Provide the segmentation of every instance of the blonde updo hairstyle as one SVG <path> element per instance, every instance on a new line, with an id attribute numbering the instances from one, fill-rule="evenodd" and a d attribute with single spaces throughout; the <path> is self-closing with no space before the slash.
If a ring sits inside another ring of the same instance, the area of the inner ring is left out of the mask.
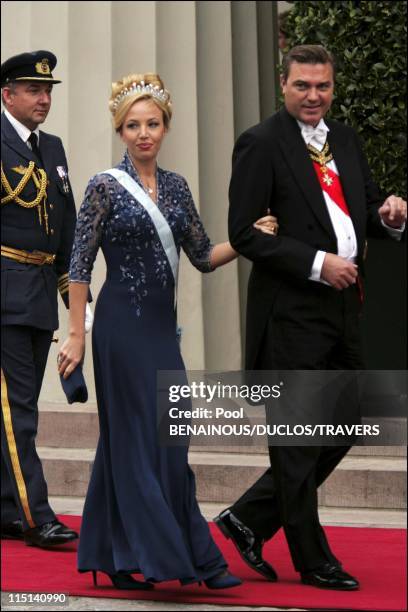
<path id="1" fill-rule="evenodd" d="M 130 108 L 137 100 L 150 99 L 162 110 L 165 129 L 169 129 L 172 113 L 172 105 L 170 99 L 170 93 L 165 89 L 164 84 L 159 75 L 154 73 L 146 73 L 144 74 L 131 74 L 122 78 L 122 80 L 112 83 L 112 91 L 109 103 L 109 109 L 113 117 L 113 124 L 116 132 L 121 132 L 122 126 L 125 118 Z M 130 89 L 135 85 L 142 85 L 143 81 L 145 86 L 150 85 L 155 88 L 164 92 L 166 100 L 162 100 L 156 97 L 152 93 L 142 92 L 133 92 L 126 95 L 118 102 L 117 97 L 124 93 L 125 89 Z"/>

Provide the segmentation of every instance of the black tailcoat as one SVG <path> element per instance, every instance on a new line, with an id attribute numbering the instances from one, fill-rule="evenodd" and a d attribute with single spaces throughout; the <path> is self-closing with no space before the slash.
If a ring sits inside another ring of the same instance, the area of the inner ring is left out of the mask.
<path id="1" fill-rule="evenodd" d="M 229 231 L 231 244 L 238 252 L 253 262 L 248 288 L 246 369 L 255 369 L 262 339 L 268 318 L 281 287 L 291 285 L 307 290 L 318 284 L 308 280 L 316 252 L 320 250 L 337 254 L 337 241 L 314 168 L 296 120 L 284 108 L 268 119 L 243 133 L 236 143 L 233 154 L 233 167 L 230 189 Z M 377 211 L 382 202 L 379 192 L 371 177 L 366 158 L 353 129 L 338 122 L 327 119 L 329 144 L 339 172 L 344 193 L 357 237 L 359 269 L 363 271 L 363 254 L 367 230 L 372 236 L 383 237 L 387 235 L 382 225 Z M 272 238 L 253 228 L 253 223 L 268 211 L 277 216 L 279 224 L 278 236 Z"/>
<path id="2" fill-rule="evenodd" d="M 240 253 L 253 262 L 248 288 L 246 362 L 247 370 L 357 370 L 363 368 L 360 326 L 361 305 L 356 284 L 342 291 L 309 279 L 317 250 L 337 254 L 337 240 L 317 176 L 297 122 L 284 108 L 274 115 L 241 135 L 234 148 L 230 192 L 229 230 L 231 244 Z M 340 442 L 344 446 L 322 446 L 312 441 L 315 446 L 278 446 L 275 441 L 269 448 L 271 467 L 231 508 L 232 513 L 263 540 L 270 539 L 283 525 L 295 568 L 301 572 L 310 571 L 326 563 L 337 564 L 337 560 L 331 551 L 318 517 L 317 489 L 335 468 L 349 448 L 346 441 Z M 381 224 L 378 209 L 382 202 L 379 192 L 372 180 L 366 159 L 353 128 L 327 119 L 329 146 L 335 160 L 355 231 L 358 247 L 357 264 L 362 275 L 364 246 L 367 232 L 378 237 L 386 237 L 387 233 Z M 277 236 L 264 234 L 254 228 L 252 224 L 269 210 L 278 217 L 279 231 Z M 267 415 L 273 415 L 274 408 L 267 405 Z M 342 418 L 346 418 L 341 404 Z M 327 393 L 322 399 L 327 403 Z M 302 406 L 291 407 L 301 410 Z"/>

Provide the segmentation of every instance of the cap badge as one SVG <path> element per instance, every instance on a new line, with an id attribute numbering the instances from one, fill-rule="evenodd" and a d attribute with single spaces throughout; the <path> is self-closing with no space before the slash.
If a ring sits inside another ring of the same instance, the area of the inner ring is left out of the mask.
<path id="1" fill-rule="evenodd" d="M 49 65 L 49 59 L 45 58 L 41 60 L 41 62 L 36 63 L 35 67 L 37 73 L 45 75 L 50 75 L 51 73 Z"/>

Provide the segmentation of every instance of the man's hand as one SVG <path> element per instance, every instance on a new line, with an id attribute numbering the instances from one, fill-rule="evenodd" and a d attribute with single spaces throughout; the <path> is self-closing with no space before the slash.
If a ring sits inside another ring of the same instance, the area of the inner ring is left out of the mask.
<path id="1" fill-rule="evenodd" d="M 321 278 L 338 290 L 344 289 L 353 284 L 355 285 L 358 274 L 357 265 L 354 264 L 337 255 L 329 253 L 326 253 L 321 270 Z"/>
<path id="2" fill-rule="evenodd" d="M 400 197 L 394 195 L 390 195 L 385 201 L 378 211 L 384 223 L 388 226 L 395 228 L 399 228 L 403 225 L 407 218 L 407 202 Z"/>

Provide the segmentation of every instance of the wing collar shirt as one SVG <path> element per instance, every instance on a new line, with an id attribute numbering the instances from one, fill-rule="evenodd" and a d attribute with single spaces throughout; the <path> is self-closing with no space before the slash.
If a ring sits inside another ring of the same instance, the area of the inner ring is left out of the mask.
<path id="1" fill-rule="evenodd" d="M 349 261 L 355 263 L 357 256 L 357 240 L 353 224 L 351 218 L 345 214 L 335 203 L 325 191 L 322 191 L 327 208 L 336 237 L 337 241 L 337 255 Z M 297 121 L 306 145 L 310 144 L 319 151 L 323 149 L 329 129 L 322 118 L 316 127 L 305 124 L 301 121 Z M 321 277 L 321 271 L 326 252 L 322 251 L 318 251 L 315 257 L 309 279 L 315 281 L 327 284 Z M 382 223 L 392 237 L 396 239 L 400 239 L 404 228 L 399 229 L 391 228 Z M 339 176 L 339 173 L 334 159 L 327 164 L 327 167 Z"/>

